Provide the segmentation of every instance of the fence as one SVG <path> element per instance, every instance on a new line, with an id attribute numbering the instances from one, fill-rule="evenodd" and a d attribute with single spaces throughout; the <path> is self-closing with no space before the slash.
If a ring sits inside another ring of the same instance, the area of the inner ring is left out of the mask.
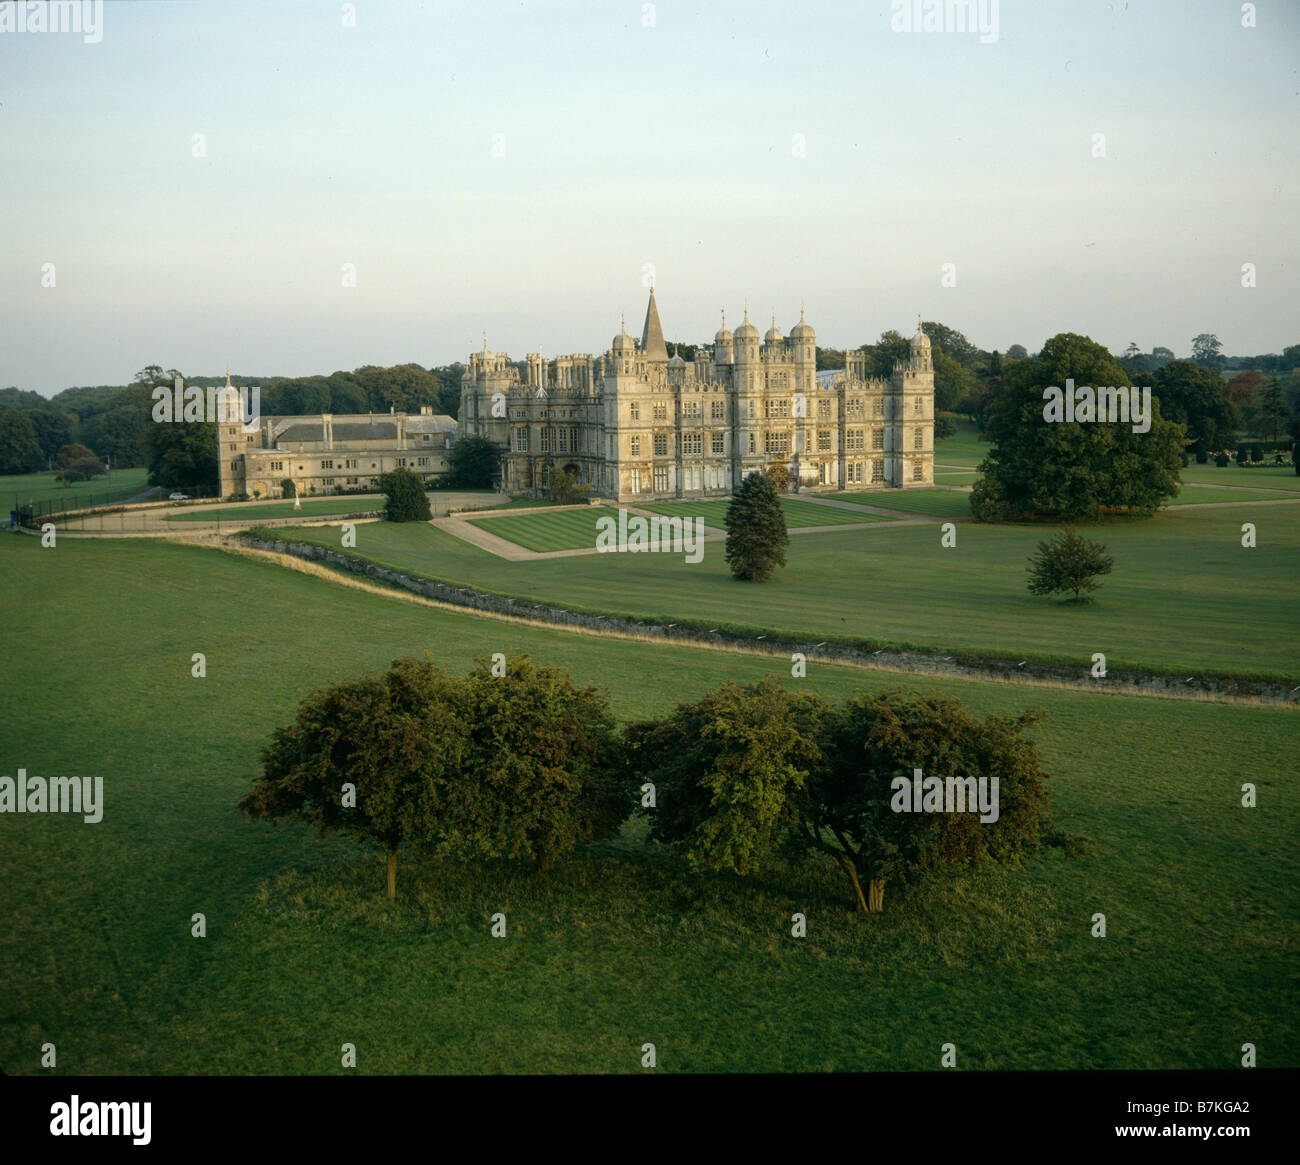
<path id="1" fill-rule="evenodd" d="M 148 499 L 132 504 L 145 505 L 165 501 L 171 492 L 182 492 L 195 499 L 216 499 L 215 491 L 208 487 L 193 487 L 180 490 L 170 490 L 164 487 L 144 487 L 94 491 L 69 490 L 38 500 L 25 500 L 19 492 L 10 495 L 9 515 L 20 515 L 25 525 L 80 511 L 127 505 L 128 499 L 141 499 L 150 494 Z"/>
<path id="2" fill-rule="evenodd" d="M 292 510 L 292 500 L 227 502 L 212 498 L 177 503 L 165 500 L 127 505 L 120 503 L 90 508 L 48 501 L 22 507 L 17 513 L 18 523 L 30 531 L 52 522 L 59 533 L 90 536 L 178 537 L 228 533 L 256 526 L 279 527 L 316 525 L 344 520 L 373 520 L 384 515 L 384 495 L 336 495 L 326 497 L 303 497 L 301 511 Z M 432 517 L 501 504 L 506 495 L 439 491 L 428 494 Z"/>

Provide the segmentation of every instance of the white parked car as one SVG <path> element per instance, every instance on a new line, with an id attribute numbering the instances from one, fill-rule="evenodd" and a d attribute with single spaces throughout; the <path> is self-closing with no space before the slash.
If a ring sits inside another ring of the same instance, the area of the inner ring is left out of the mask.
<path id="1" fill-rule="evenodd" d="M 181 500 L 189 500 L 189 496 L 181 492 L 174 492 L 169 495 L 170 500 L 178 501 Z"/>

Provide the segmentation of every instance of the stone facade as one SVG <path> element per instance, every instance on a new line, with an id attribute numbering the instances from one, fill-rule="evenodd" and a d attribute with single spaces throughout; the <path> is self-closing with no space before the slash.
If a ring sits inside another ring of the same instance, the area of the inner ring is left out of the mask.
<path id="1" fill-rule="evenodd" d="M 448 473 L 447 454 L 458 428 L 453 417 L 435 414 L 426 405 L 418 415 L 402 413 L 345 415 L 325 414 L 310 416 L 261 416 L 256 432 L 244 433 L 238 395 L 228 389 L 218 427 L 221 496 L 281 497 L 283 479 L 292 479 L 300 496 L 379 490 L 379 475 L 402 466 L 426 480 Z"/>
<path id="2" fill-rule="evenodd" d="M 526 356 L 523 376 L 504 353 L 472 352 L 462 386 L 458 432 L 486 436 L 502 449 L 502 488 L 515 493 L 544 490 L 554 468 L 570 469 L 593 487 L 593 495 L 624 501 L 729 495 L 745 475 L 779 462 L 789 468 L 795 490 L 866 490 L 933 485 L 934 376 L 930 342 L 919 326 L 907 359 L 896 364 L 888 381 L 868 377 L 865 353 L 849 352 L 845 371 L 816 372 L 814 330 L 802 316 L 786 338 L 773 323 L 762 340 L 747 316 L 733 334 L 724 321 L 711 349 L 698 349 L 692 362 L 668 355 L 652 289 L 640 343 L 622 328 L 604 355 L 562 355 L 549 363 L 536 353 Z"/>

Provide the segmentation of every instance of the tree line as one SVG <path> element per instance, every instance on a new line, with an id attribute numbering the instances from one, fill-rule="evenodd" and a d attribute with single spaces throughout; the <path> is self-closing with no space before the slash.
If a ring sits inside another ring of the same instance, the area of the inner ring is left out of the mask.
<path id="1" fill-rule="evenodd" d="M 172 386 L 179 375 L 186 384 L 205 388 L 225 385 L 225 377 L 187 377 L 178 370 L 154 364 L 141 369 L 127 386 L 71 387 L 48 399 L 35 392 L 11 388 L 0 389 L 0 473 L 25 473 L 50 468 L 63 447 L 77 443 L 116 468 L 149 466 L 152 484 L 171 487 L 216 484 L 215 431 L 211 422 L 192 422 L 161 426 L 151 424 L 154 388 Z M 300 378 L 231 376 L 235 388 L 260 388 L 260 412 L 269 415 L 355 414 L 391 411 L 417 413 L 422 405 L 454 417 L 458 414 L 463 365 L 458 363 L 428 370 L 414 363 L 389 367 L 365 366 L 352 371 Z M 158 429 L 187 431 L 180 440 L 156 442 Z M 207 442 L 214 448 L 211 458 L 194 461 L 190 452 Z M 161 464 L 169 451 L 173 454 L 166 468 Z"/>
<path id="2" fill-rule="evenodd" d="M 304 822 L 376 845 L 386 858 L 388 896 L 395 896 L 399 853 L 426 859 L 519 859 L 543 872 L 583 843 L 612 838 L 635 815 L 647 822 L 649 840 L 678 854 L 691 870 L 776 875 L 794 861 L 827 860 L 840 870 L 858 911 L 879 913 L 887 886 L 914 882 L 947 869 L 988 862 L 1019 862 L 1045 843 L 1079 845 L 1049 824 L 1045 774 L 1035 744 L 1023 734 L 1039 715 L 977 718 L 952 697 L 902 688 L 834 704 L 814 694 L 790 691 L 770 679 L 747 685 L 727 684 L 662 716 L 618 727 L 605 694 L 592 687 L 576 687 L 566 672 L 499 653 L 462 678 L 449 675 L 430 659 L 400 658 L 386 671 L 314 690 L 262 751 L 262 775 L 238 807 L 253 819 Z M 953 806 L 950 779 L 996 790 L 995 819 Z"/>

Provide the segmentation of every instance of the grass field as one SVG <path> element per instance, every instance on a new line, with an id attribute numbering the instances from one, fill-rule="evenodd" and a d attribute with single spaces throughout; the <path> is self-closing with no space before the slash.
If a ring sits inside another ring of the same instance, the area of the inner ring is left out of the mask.
<path id="1" fill-rule="evenodd" d="M 689 618 L 766 633 L 776 631 L 809 639 L 856 638 L 878 645 L 911 646 L 1064 661 L 1086 667 L 1095 651 L 1105 652 L 1111 667 L 1272 676 L 1300 683 L 1294 643 L 1300 636 L 1300 604 L 1295 603 L 1295 579 L 1300 573 L 1300 507 L 1267 505 L 1166 511 L 1147 521 L 1118 521 L 1087 529 L 1089 536 L 1103 542 L 1117 562 L 1090 605 L 1031 596 L 1026 589 L 1026 560 L 1055 527 L 962 524 L 955 548 L 942 548 L 938 526 L 885 527 L 869 536 L 850 528 L 792 539 L 787 564 L 767 584 L 747 585 L 731 580 L 718 542 L 706 543 L 703 561 L 690 565 L 677 555 L 593 555 L 544 561 L 508 562 L 430 526 L 375 524 L 359 528 L 356 554 L 397 569 L 532 600 L 597 612 L 673 622 Z M 337 530 L 301 528 L 289 536 L 337 547 Z M 1256 522 L 1259 545 L 1251 551 L 1241 547 L 1241 523 Z"/>
<path id="2" fill-rule="evenodd" d="M 1257 501 L 1285 501 L 1289 499 L 1300 502 L 1300 495 L 1277 490 L 1252 490 L 1237 488 L 1216 488 L 1212 486 L 1190 483 L 1185 483 L 1178 496 L 1168 503 L 1171 507 L 1192 504 L 1235 503 Z"/>
<path id="3" fill-rule="evenodd" d="M 957 419 L 957 431 L 953 437 L 935 441 L 934 460 L 936 466 L 942 465 L 975 467 L 987 456 L 990 448 L 989 444 L 980 440 L 974 424 L 968 418 L 961 417 Z"/>
<path id="4" fill-rule="evenodd" d="M 131 497 L 147 488 L 148 469 L 141 467 L 113 470 L 110 474 L 79 483 L 69 483 L 65 488 L 57 479 L 54 473 L 44 473 L 0 476 L 0 501 L 6 514 L 17 505 L 61 499 L 71 507 L 81 498 L 85 504 L 105 504 Z"/>
<path id="5" fill-rule="evenodd" d="M 467 519 L 473 525 L 532 551 L 543 552 L 583 548 L 593 548 L 596 544 L 598 518 L 610 512 L 601 507 L 522 515 L 508 515 L 480 520 Z"/>
<path id="6" fill-rule="evenodd" d="M 973 485 L 978 479 L 978 475 L 975 471 L 935 469 L 934 474 L 935 485 Z"/>
<path id="7" fill-rule="evenodd" d="M 859 525 L 865 522 L 883 522 L 891 519 L 871 514 L 856 514 L 838 507 L 824 506 L 805 500 L 781 497 L 781 505 L 787 528 L 791 529 L 838 525 Z M 706 525 L 719 530 L 725 530 L 725 516 L 731 499 L 709 499 L 709 500 L 662 503 L 647 503 L 640 508 L 660 515 L 703 518 Z"/>
<path id="8" fill-rule="evenodd" d="M 885 915 L 854 917 L 836 873 L 814 868 L 782 877 L 692 876 L 630 829 L 621 842 L 589 849 L 544 877 L 508 866 L 433 865 L 402 857 L 396 904 L 382 899 L 382 858 L 350 842 L 241 820 L 233 807 L 258 772 L 258 749 L 309 689 L 428 649 L 456 672 L 493 651 L 525 650 L 609 691 L 620 717 L 657 712 L 722 682 L 789 674 L 788 661 L 571 635 L 392 601 L 210 549 L 145 542 L 76 542 L 43 551 L 35 538 L 0 537 L 0 592 L 8 610 L 25 610 L 40 595 L 40 634 L 10 656 L 0 687 L 7 742 L 4 774 L 103 776 L 106 813 L 98 826 L 66 818 L 0 815 L 0 1064 L 7 1073 L 37 1073 L 42 1042 L 58 1045 L 58 1073 L 337 1073 L 340 1043 L 356 1043 L 361 1073 L 637 1072 L 642 1042 L 657 1043 L 660 1071 L 935 1070 L 941 1043 L 954 1041 L 966 1069 L 1137 1069 L 1235 1067 L 1243 1041 L 1256 1043 L 1263 1067 L 1300 1065 L 1294 954 L 1300 910 L 1293 712 L 957 681 L 935 683 L 984 714 L 1043 707 L 1050 719 L 1034 727 L 1066 826 L 1095 840 L 1082 859 L 1050 851 L 1023 870 L 976 872 L 928 889 L 887 892 Z M 804 686 L 834 697 L 898 684 L 897 675 L 813 665 Z M 230 606 L 214 606 L 213 595 L 256 596 L 257 635 Z M 1227 603 L 1213 629 L 1241 653 Z M 502 910 L 510 922 L 507 940 L 489 938 L 489 915 Z M 1241 782 L 1258 783 L 1260 809 L 1239 808 Z M 808 914 L 808 939 L 789 938 L 791 912 Z M 191 652 L 207 653 L 207 679 L 190 678 Z M 1090 938 L 1093 913 L 1106 913 L 1108 938 Z M 189 936 L 194 912 L 207 915 L 207 938 Z M 688 577 L 655 573 L 662 592 Z"/>
<path id="9" fill-rule="evenodd" d="M 301 500 L 301 509 L 295 510 L 293 500 L 259 504 L 249 503 L 213 509 L 194 509 L 186 507 L 166 516 L 164 520 L 170 522 L 236 522 L 298 516 L 344 516 L 354 513 L 382 510 L 386 504 L 383 494 L 371 497 L 359 496 L 343 496 Z"/>
<path id="10" fill-rule="evenodd" d="M 908 513 L 922 514 L 942 518 L 970 518 L 969 493 L 957 490 L 937 489 L 893 489 L 868 493 L 838 492 L 825 495 L 837 500 L 867 506 L 875 506 Z"/>
<path id="11" fill-rule="evenodd" d="M 1300 491 L 1300 476 L 1295 473 L 1293 466 L 1278 467 L 1272 466 L 1253 469 L 1243 469 L 1234 465 L 1221 468 L 1211 465 L 1199 465 L 1194 463 L 1180 470 L 1182 482 L 1276 490 Z"/>

